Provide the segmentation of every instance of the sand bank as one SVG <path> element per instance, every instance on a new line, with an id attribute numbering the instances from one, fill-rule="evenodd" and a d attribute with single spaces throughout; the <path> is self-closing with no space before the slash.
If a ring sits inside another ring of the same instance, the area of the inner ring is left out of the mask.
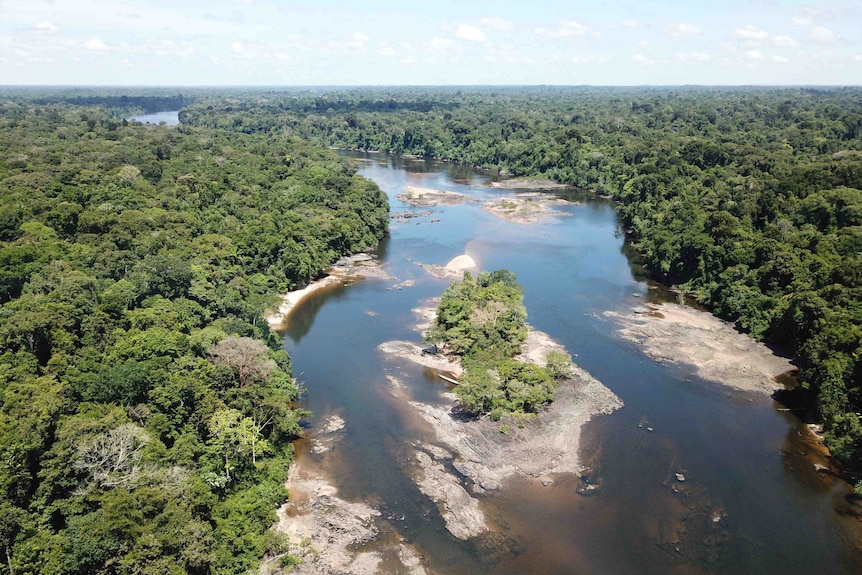
<path id="1" fill-rule="evenodd" d="M 472 200 L 467 195 L 455 192 L 418 187 L 408 186 L 406 192 L 396 195 L 397 199 L 414 207 L 428 207 L 442 205 L 452 205 Z"/>
<path id="2" fill-rule="evenodd" d="M 281 295 L 281 303 L 277 311 L 265 317 L 266 321 L 272 329 L 280 329 L 291 312 L 303 299 L 316 292 L 329 286 L 360 278 L 374 278 L 390 280 L 395 279 L 383 269 L 378 259 L 370 254 L 361 253 L 342 258 L 324 271 L 325 276 L 300 289 L 294 290 Z"/>
<path id="3" fill-rule="evenodd" d="M 483 210 L 501 219 L 520 224 L 533 224 L 544 220 L 550 217 L 568 216 L 572 214 L 552 208 L 556 205 L 563 205 L 571 203 L 564 200 L 543 194 L 523 194 L 513 198 L 500 198 L 487 202 L 482 206 Z"/>
<path id="4" fill-rule="evenodd" d="M 570 186 L 547 179 L 525 178 L 513 178 L 505 180 L 490 183 L 490 187 L 501 189 L 517 189 L 544 190 L 563 189 L 570 188 Z"/>
<path id="5" fill-rule="evenodd" d="M 451 259 L 445 266 L 430 264 L 426 264 L 414 261 L 413 263 L 422 268 L 435 277 L 439 279 L 462 279 L 464 271 L 473 271 L 477 270 L 478 266 L 471 256 L 464 254 Z"/>
<path id="6" fill-rule="evenodd" d="M 770 394 L 783 386 L 774 378 L 795 369 L 789 359 L 778 356 L 763 344 L 736 330 L 732 324 L 716 317 L 709 313 L 676 304 L 665 303 L 638 308 L 629 312 L 605 312 L 605 315 L 619 323 L 618 333 L 624 338 L 642 345 L 645 353 L 658 361 L 690 365 L 696 374 L 702 378 L 741 390 Z"/>

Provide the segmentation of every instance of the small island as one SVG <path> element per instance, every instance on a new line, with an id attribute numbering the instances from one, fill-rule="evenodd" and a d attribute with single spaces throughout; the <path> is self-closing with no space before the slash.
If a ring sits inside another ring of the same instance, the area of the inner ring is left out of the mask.
<path id="1" fill-rule="evenodd" d="M 449 532 L 458 539 L 483 538 L 489 542 L 500 535 L 488 522 L 477 495 L 506 488 L 506 479 L 514 475 L 535 479 L 543 485 L 553 485 L 553 475 L 582 473 L 578 457 L 581 427 L 595 415 L 610 413 L 624 405 L 605 385 L 574 364 L 563 346 L 544 333 L 527 324 L 522 289 L 511 271 L 480 272 L 475 276 L 465 270 L 462 281 L 453 282 L 431 306 L 414 309 L 419 319 L 416 328 L 425 332 L 426 349 L 407 341 L 386 341 L 377 348 L 391 358 L 397 358 L 435 369 L 448 382 L 455 384 L 454 393 L 441 393 L 442 404 L 425 404 L 406 396 L 395 375 L 386 375 L 393 384 L 393 396 L 404 398 L 433 430 L 434 443 L 416 443 L 414 481 L 422 492 L 437 504 Z M 448 470 L 451 464 L 457 475 Z"/>
<path id="2" fill-rule="evenodd" d="M 558 351 L 548 352 L 545 367 L 529 361 L 519 361 L 517 357 L 527 339 L 528 331 L 522 289 L 513 273 L 505 269 L 492 272 L 480 272 L 475 279 L 469 272 L 465 272 L 462 281 L 452 283 L 441 296 L 434 322 L 425 337 L 445 352 L 459 356 L 464 370 L 455 392 L 464 410 L 476 415 L 489 414 L 496 422 L 506 414 L 521 417 L 536 413 L 539 408 L 553 401 L 557 379 L 567 377 L 571 371 L 571 360 L 565 353 Z"/>

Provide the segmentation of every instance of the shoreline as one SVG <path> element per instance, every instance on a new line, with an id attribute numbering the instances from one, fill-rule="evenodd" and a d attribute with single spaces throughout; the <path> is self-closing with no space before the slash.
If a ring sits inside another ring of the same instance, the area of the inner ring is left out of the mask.
<path id="1" fill-rule="evenodd" d="M 329 447 L 323 450 L 312 448 L 307 452 L 300 453 L 292 464 L 285 485 L 290 497 L 277 511 L 278 521 L 273 528 L 286 535 L 290 541 L 290 553 L 301 561 L 289 571 L 298 575 L 330 575 L 334 573 L 351 573 L 355 575 L 375 575 L 381 572 L 383 565 L 395 566 L 396 572 L 411 575 L 427 575 L 423 559 L 399 532 L 377 521 L 382 513 L 369 503 L 348 501 L 338 496 L 338 490 L 325 470 L 325 460 L 319 465 L 312 460 L 326 456 L 340 440 L 345 423 L 336 413 L 324 419 L 324 426 L 313 442 Z M 261 569 L 261 574 L 285 572 L 276 568 Z M 374 549 L 367 548 L 373 543 Z"/>
<path id="2" fill-rule="evenodd" d="M 327 275 L 322 278 L 312 282 L 303 288 L 297 290 L 293 290 L 281 295 L 281 303 L 277 311 L 269 315 L 264 317 L 271 329 L 276 330 L 282 327 L 290 314 L 297 305 L 308 296 L 324 288 L 338 283 L 342 283 L 342 279 L 331 275 Z"/>
<path id="3" fill-rule="evenodd" d="M 344 284 L 348 281 L 363 278 L 374 278 L 386 280 L 396 280 L 382 269 L 382 263 L 374 256 L 365 252 L 343 257 L 323 271 L 323 276 L 302 288 L 281 294 L 281 303 L 276 311 L 265 316 L 266 321 L 272 330 L 278 330 L 282 328 L 291 313 L 305 298 L 318 291 L 336 284 Z"/>
<path id="4" fill-rule="evenodd" d="M 784 387 L 776 378 L 796 369 L 789 359 L 779 356 L 762 343 L 736 330 L 732 324 L 707 312 L 672 303 L 662 303 L 636 307 L 628 311 L 607 311 L 603 315 L 617 323 L 617 332 L 623 339 L 639 344 L 646 355 L 659 362 L 688 366 L 700 377 L 738 390 L 769 395 Z"/>
<path id="5" fill-rule="evenodd" d="M 393 375 L 386 375 L 399 390 L 395 396 L 413 408 L 434 434 L 435 444 L 416 445 L 414 454 L 417 472 L 412 478 L 422 492 L 437 505 L 451 534 L 460 539 L 470 539 L 495 530 L 487 524 L 479 500 L 474 496 L 504 489 L 506 480 L 514 476 L 538 480 L 545 486 L 553 484 L 552 474 L 581 474 L 585 469 L 579 461 L 581 427 L 597 415 L 610 413 L 623 407 L 623 402 L 606 387 L 573 362 L 571 377 L 559 381 L 554 401 L 540 410 L 535 416 L 520 418 L 509 416 L 495 422 L 486 417 L 466 417 L 459 411 L 457 397 L 450 391 L 440 393 L 441 403 L 432 405 L 404 397 L 403 387 Z M 382 343 L 378 348 L 387 360 L 394 358 L 451 374 L 459 374 L 462 370 L 459 358 L 423 355 L 418 344 L 401 340 Z M 564 348 L 547 334 L 529 326 L 528 338 L 516 360 L 543 365 L 550 351 L 566 352 Z M 415 308 L 416 329 L 426 330 L 434 311 L 432 299 L 430 304 Z M 456 473 L 447 471 L 444 461 L 450 462 Z M 391 372 L 392 368 L 384 366 L 384 371 Z"/>

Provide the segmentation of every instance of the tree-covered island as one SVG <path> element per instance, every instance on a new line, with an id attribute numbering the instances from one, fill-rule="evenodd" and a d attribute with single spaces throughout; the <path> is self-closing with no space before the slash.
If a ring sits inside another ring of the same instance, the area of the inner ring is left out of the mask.
<path id="1" fill-rule="evenodd" d="M 490 272 L 481 272 L 474 278 L 466 271 L 462 281 L 452 283 L 442 294 L 433 324 L 426 334 L 426 339 L 431 342 L 442 342 L 442 349 L 459 357 L 464 371 L 455 390 L 463 409 L 474 414 L 490 414 L 492 419 L 499 420 L 505 414 L 522 416 L 534 413 L 544 405 L 553 401 L 557 378 L 565 377 L 570 366 L 569 358 L 559 352 L 551 352 L 548 357 L 548 366 L 516 360 L 528 335 L 522 289 L 513 273 L 506 269 Z"/>

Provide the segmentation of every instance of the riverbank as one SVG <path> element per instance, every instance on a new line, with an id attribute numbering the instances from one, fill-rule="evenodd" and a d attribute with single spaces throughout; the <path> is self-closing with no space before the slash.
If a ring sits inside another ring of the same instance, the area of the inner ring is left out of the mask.
<path id="1" fill-rule="evenodd" d="M 371 254 L 360 253 L 342 258 L 324 271 L 324 277 L 316 280 L 301 289 L 293 290 L 281 295 L 281 302 L 278 309 L 264 318 L 272 329 L 276 330 L 282 327 L 293 309 L 304 299 L 314 293 L 330 286 L 341 284 L 346 281 L 364 278 L 375 278 L 389 280 L 395 279 L 383 270 L 382 266 L 378 259 Z"/>
<path id="2" fill-rule="evenodd" d="M 720 319 L 707 312 L 676 304 L 651 304 L 625 312 L 605 312 L 605 316 L 617 323 L 617 332 L 623 338 L 641 345 L 645 353 L 657 361 L 690 366 L 699 377 L 740 390 L 765 394 L 770 394 L 783 387 L 776 378 L 795 369 L 790 360 L 777 355 L 766 346 L 747 335 L 737 331 L 731 323 Z"/>
<path id="3" fill-rule="evenodd" d="M 338 573 L 350 573 L 354 575 L 376 575 L 386 566 L 385 572 L 426 575 L 426 570 L 418 553 L 397 534 L 382 531 L 377 522 L 380 512 L 367 503 L 346 501 L 340 497 L 330 478 L 307 458 L 299 458 L 291 467 L 286 485 L 290 499 L 278 510 L 278 522 L 275 529 L 287 535 L 290 541 L 290 554 L 300 561 L 288 572 L 299 575 L 332 575 Z M 337 443 L 345 422 L 338 416 L 330 416 L 315 441 L 329 445 Z M 262 564 L 261 573 L 283 573 L 273 562 Z M 376 544 L 374 550 L 361 550 L 357 548 L 372 543 Z"/>

